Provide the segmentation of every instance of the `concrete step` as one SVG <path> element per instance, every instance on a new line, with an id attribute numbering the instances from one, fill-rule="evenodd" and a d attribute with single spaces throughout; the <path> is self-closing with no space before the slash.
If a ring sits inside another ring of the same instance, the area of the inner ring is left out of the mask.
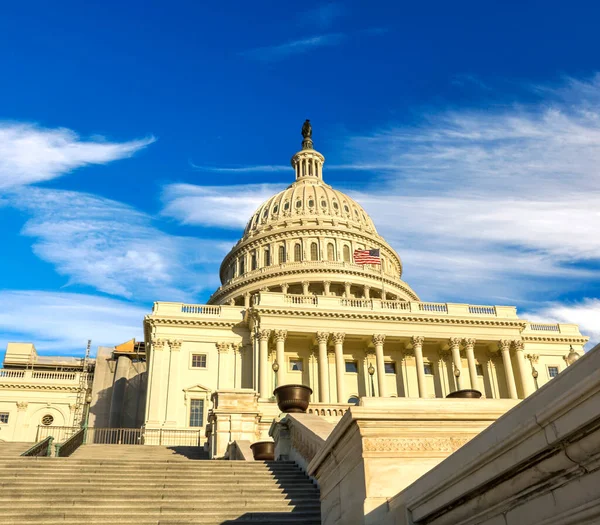
<path id="1" fill-rule="evenodd" d="M 176 457 L 166 447 L 146 447 L 92 446 L 87 450 L 106 457 L 90 458 L 73 456 L 69 458 L 0 458 L 0 524 L 5 525 L 108 525 L 215 525 L 219 524 L 308 525 L 321 524 L 319 490 L 297 466 L 290 462 L 207 461 Z"/>

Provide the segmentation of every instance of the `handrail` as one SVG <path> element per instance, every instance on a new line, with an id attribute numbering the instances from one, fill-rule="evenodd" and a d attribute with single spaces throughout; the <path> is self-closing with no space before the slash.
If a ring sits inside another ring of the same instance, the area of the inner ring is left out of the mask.
<path id="1" fill-rule="evenodd" d="M 52 446 L 54 438 L 51 436 L 49 436 L 35 444 L 27 450 L 21 454 L 21 456 L 38 457 L 47 457 L 51 456 Z"/>
<path id="2" fill-rule="evenodd" d="M 62 443 L 55 445 L 56 452 L 55 453 L 56 457 L 67 457 L 71 455 L 80 446 L 85 443 L 87 427 L 82 428 L 72 436 Z"/>

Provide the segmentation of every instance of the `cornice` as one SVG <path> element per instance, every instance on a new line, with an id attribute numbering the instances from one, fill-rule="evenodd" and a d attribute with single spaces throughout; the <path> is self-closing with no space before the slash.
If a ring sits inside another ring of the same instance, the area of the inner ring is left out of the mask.
<path id="1" fill-rule="evenodd" d="M 247 322 L 243 321 L 237 321 L 213 319 L 192 318 L 174 317 L 162 317 L 160 318 L 153 318 L 152 321 L 155 325 L 162 325 L 193 326 L 216 327 L 226 327 L 231 328 Z"/>
<path id="2" fill-rule="evenodd" d="M 12 389 L 25 390 L 60 391 L 76 393 L 80 390 L 78 385 L 63 385 L 43 384 L 21 383 L 0 383 L 0 389 L 5 389 L 9 390 Z"/>
<path id="3" fill-rule="evenodd" d="M 583 336 L 570 336 L 566 335 L 560 336 L 550 336 L 542 335 L 538 336 L 528 335 L 522 335 L 523 342 L 539 342 L 562 343 L 568 343 L 583 344 L 588 343 L 589 337 Z"/>

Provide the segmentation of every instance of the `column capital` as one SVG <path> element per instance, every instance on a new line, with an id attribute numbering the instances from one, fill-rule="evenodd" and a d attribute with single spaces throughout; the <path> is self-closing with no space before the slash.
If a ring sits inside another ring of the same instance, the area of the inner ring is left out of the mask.
<path id="1" fill-rule="evenodd" d="M 167 340 L 158 338 L 160 339 L 155 339 L 152 344 L 152 346 L 153 350 L 160 351 L 164 350 L 165 345 L 167 342 Z"/>
<path id="2" fill-rule="evenodd" d="M 325 285 L 330 286 L 332 282 L 331 280 L 324 280 L 323 283 Z"/>
<path id="3" fill-rule="evenodd" d="M 236 342 L 238 343 L 230 343 L 230 346 L 233 353 L 242 353 L 243 345 L 241 342 Z"/>
<path id="4" fill-rule="evenodd" d="M 274 338 L 276 342 L 285 342 L 285 341 L 287 337 L 287 330 L 280 329 L 278 330 L 274 330 L 273 335 L 274 333 Z"/>
<path id="5" fill-rule="evenodd" d="M 412 336 L 411 339 L 411 344 L 413 348 L 416 346 L 422 346 L 424 342 L 425 339 L 424 336 Z"/>
<path id="6" fill-rule="evenodd" d="M 329 337 L 330 334 L 327 332 L 322 332 L 320 331 L 316 333 L 316 339 L 319 344 L 323 344 L 323 343 L 327 344 Z"/>
<path id="7" fill-rule="evenodd" d="M 385 334 L 374 334 L 372 337 L 372 341 L 375 346 L 383 345 L 385 340 Z"/>
<path id="8" fill-rule="evenodd" d="M 288 290 L 289 286 L 289 284 L 285 283 L 281 285 L 282 293 L 286 294 Z"/>
<path id="9" fill-rule="evenodd" d="M 174 351 L 179 351 L 181 348 L 183 341 L 181 340 L 169 340 L 168 342 L 171 350 Z"/>
<path id="10" fill-rule="evenodd" d="M 469 349 L 473 349 L 476 343 L 476 339 L 472 338 L 466 338 L 463 340 L 465 348 Z"/>
<path id="11" fill-rule="evenodd" d="M 512 340 L 503 339 L 498 341 L 498 350 L 502 352 L 506 351 L 510 351 Z"/>
<path id="12" fill-rule="evenodd" d="M 224 353 L 228 353 L 230 344 L 225 342 L 218 342 L 215 344 L 219 354 Z"/>
<path id="13" fill-rule="evenodd" d="M 262 329 L 257 332 L 258 337 L 260 341 L 268 341 L 269 338 L 271 334 L 271 330 L 269 329 Z"/>
<path id="14" fill-rule="evenodd" d="M 28 406 L 28 402 L 26 401 L 20 401 L 16 402 L 17 409 L 19 412 L 26 411 Z"/>
<path id="15" fill-rule="evenodd" d="M 449 339 L 449 346 L 451 349 L 456 348 L 460 348 L 461 342 L 462 342 L 461 338 L 457 337 L 453 337 Z"/>
<path id="16" fill-rule="evenodd" d="M 514 352 L 523 351 L 524 349 L 524 342 L 521 340 L 515 340 L 513 341 L 512 342 L 512 347 L 514 351 Z"/>
<path id="17" fill-rule="evenodd" d="M 363 284 L 363 289 L 366 290 L 370 290 L 371 288 L 371 286 L 367 284 L 365 284 L 364 286 Z"/>
<path id="18" fill-rule="evenodd" d="M 345 333 L 337 332 L 336 333 L 332 333 L 331 336 L 334 343 L 335 344 L 343 344 L 345 336 Z"/>

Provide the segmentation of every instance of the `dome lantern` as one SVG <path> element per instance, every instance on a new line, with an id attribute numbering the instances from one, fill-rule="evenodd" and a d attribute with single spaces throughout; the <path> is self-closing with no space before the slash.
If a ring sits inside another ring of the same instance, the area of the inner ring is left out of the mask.
<path id="1" fill-rule="evenodd" d="M 317 151 L 313 149 L 312 132 L 312 127 L 308 118 L 304 123 L 302 129 L 302 134 L 303 138 L 302 145 L 302 150 L 295 154 L 291 160 L 291 164 L 295 171 L 296 175 L 296 181 L 304 180 L 307 181 L 323 181 L 323 175 L 322 171 L 325 160 L 323 155 Z"/>

